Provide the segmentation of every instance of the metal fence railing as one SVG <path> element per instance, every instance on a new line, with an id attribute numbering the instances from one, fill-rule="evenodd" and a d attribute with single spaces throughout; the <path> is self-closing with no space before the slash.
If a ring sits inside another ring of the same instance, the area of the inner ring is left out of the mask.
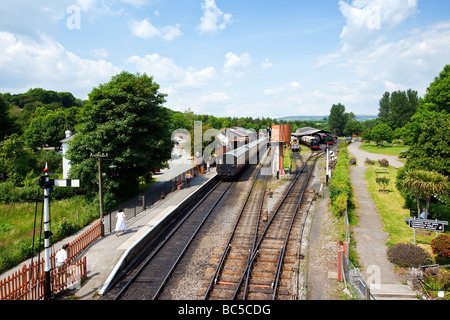
<path id="1" fill-rule="evenodd" d="M 346 234 L 345 242 L 339 244 L 338 251 L 340 271 L 339 269 L 337 274 L 341 273 L 345 284 L 347 288 L 352 294 L 356 299 L 375 300 L 375 298 L 370 291 L 369 287 L 363 279 L 360 270 L 353 265 L 349 258 L 350 244 L 350 227 L 348 217 L 348 212 L 346 207 L 344 219 Z"/>

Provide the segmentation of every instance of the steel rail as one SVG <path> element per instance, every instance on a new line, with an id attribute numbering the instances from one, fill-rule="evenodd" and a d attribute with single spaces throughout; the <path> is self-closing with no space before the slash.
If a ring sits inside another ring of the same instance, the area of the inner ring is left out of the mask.
<path id="1" fill-rule="evenodd" d="M 231 243 L 234 237 L 238 225 L 241 220 L 242 215 L 247 205 L 248 201 L 260 174 L 263 166 L 262 164 L 266 159 L 269 153 L 266 153 L 264 158 L 258 165 L 258 170 L 256 174 L 254 179 L 243 205 L 242 205 L 239 213 L 227 242 L 227 243 L 217 266 L 209 284 L 204 295 L 203 300 L 207 300 L 211 293 L 214 286 L 217 282 L 221 271 L 227 257 L 231 249 Z M 259 217 L 261 216 L 262 204 L 263 206 L 264 193 L 263 193 L 262 197 L 258 216 L 257 225 L 259 224 Z M 266 185 L 268 176 L 267 176 L 264 188 L 264 192 L 265 192 Z M 248 258 L 250 259 L 251 254 Z M 267 151 L 270 152 L 270 149 Z"/>
<path id="2" fill-rule="evenodd" d="M 259 227 L 260 218 L 261 218 L 262 209 L 264 201 L 264 197 L 266 189 L 268 178 L 268 174 L 265 179 L 263 194 L 261 198 L 259 212 L 257 220 L 257 225 L 256 223 L 255 230 L 253 244 L 251 251 L 252 253 L 255 249 Z M 243 300 L 245 300 L 246 294 L 248 287 L 250 277 L 250 273 L 248 270 L 246 277 L 246 279 L 244 291 L 244 296 Z M 250 255 L 248 262 L 249 263 L 251 259 Z"/>
<path id="3" fill-rule="evenodd" d="M 218 264 L 204 296 L 203 299 L 204 300 L 208 299 L 214 285 L 216 283 L 221 269 L 230 250 L 230 245 L 234 237 L 238 225 L 247 204 L 251 194 L 253 191 L 254 186 L 261 171 L 261 165 L 259 168 L 245 200 L 241 208 L 230 235 L 229 237 L 223 253 L 222 254 Z"/>
<path id="4" fill-rule="evenodd" d="M 312 169 L 308 171 L 308 175 L 304 184 L 301 195 L 298 201 L 288 229 L 287 235 L 286 235 L 282 250 L 279 257 L 276 270 L 277 270 L 275 275 L 274 282 L 272 286 L 273 290 L 272 300 L 276 299 L 279 281 L 281 275 L 281 271 L 286 250 L 288 242 L 292 229 L 294 222 L 298 212 L 298 210 L 301 205 L 306 188 L 310 180 L 313 170 L 318 159 L 320 155 L 316 153 L 316 157 L 313 164 L 311 168 Z"/>
<path id="5" fill-rule="evenodd" d="M 171 267 L 169 271 L 154 295 L 152 299 L 153 300 L 154 300 L 158 299 L 173 272 L 181 259 L 184 255 L 188 248 L 191 244 L 193 240 L 207 219 L 220 201 L 229 189 L 230 188 L 232 184 L 230 184 L 226 190 L 222 194 L 215 202 L 196 229 L 191 237 L 188 241 L 176 260 Z"/>
<path id="6" fill-rule="evenodd" d="M 318 158 L 319 154 L 310 154 L 309 158 L 305 162 L 300 171 L 297 172 L 295 177 L 292 182 L 273 214 L 271 218 L 263 232 L 250 258 L 243 275 L 240 280 L 236 289 L 233 296 L 233 300 L 236 299 L 242 285 L 243 280 L 245 276 L 245 274 L 250 273 L 253 264 L 256 258 L 259 251 L 259 247 L 264 239 L 267 232 L 285 200 L 298 180 L 300 176 L 304 171 L 309 161 L 314 157 Z M 303 190 L 304 193 L 308 181 L 306 181 Z"/>
<path id="7" fill-rule="evenodd" d="M 208 197 L 217 187 L 224 182 L 220 181 L 210 189 L 190 211 L 184 217 L 172 230 L 169 234 L 157 247 L 150 256 L 149 256 L 143 261 L 138 269 L 131 279 L 130 279 L 120 291 L 114 298 L 114 300 L 118 300 L 129 288 L 134 282 L 146 267 L 153 259 L 177 231 L 192 214 Z M 228 191 L 232 184 L 230 184 L 222 195 L 221 199 L 227 190 Z"/>

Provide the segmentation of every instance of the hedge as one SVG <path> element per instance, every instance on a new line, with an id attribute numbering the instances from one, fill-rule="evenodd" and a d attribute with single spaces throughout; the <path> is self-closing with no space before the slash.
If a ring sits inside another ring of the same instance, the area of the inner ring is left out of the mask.
<path id="1" fill-rule="evenodd" d="M 345 213 L 345 209 L 349 202 L 352 197 L 352 187 L 349 174 L 348 167 L 348 155 L 347 146 L 348 146 L 346 142 L 341 142 L 339 145 L 339 154 L 335 170 L 333 171 L 332 178 L 329 183 L 330 200 L 332 207 L 332 212 L 337 216 L 343 216 Z"/>

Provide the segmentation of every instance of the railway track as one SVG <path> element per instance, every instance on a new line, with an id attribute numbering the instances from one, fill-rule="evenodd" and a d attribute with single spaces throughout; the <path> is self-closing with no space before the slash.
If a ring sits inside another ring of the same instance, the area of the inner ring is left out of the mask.
<path id="1" fill-rule="evenodd" d="M 302 225 L 302 205 L 310 199 L 304 195 L 319 153 L 311 156 L 306 161 L 296 160 L 297 169 L 288 189 L 281 201 L 270 216 L 264 209 L 264 199 L 268 176 L 256 179 L 248 194 L 226 246 L 220 256 L 216 255 L 217 264 L 202 299 L 289 299 L 292 291 L 290 278 L 296 259 L 299 242 L 297 238 L 299 232 L 291 232 L 295 230 L 300 230 Z"/>
<path id="2" fill-rule="evenodd" d="M 122 279 L 108 295 L 115 300 L 153 300 L 158 299 L 173 272 L 189 246 L 207 219 L 231 187 L 234 182 L 219 182 L 200 200 L 170 232 L 158 246 L 150 252 L 148 256 L 136 267 L 131 270 L 126 277 Z"/>

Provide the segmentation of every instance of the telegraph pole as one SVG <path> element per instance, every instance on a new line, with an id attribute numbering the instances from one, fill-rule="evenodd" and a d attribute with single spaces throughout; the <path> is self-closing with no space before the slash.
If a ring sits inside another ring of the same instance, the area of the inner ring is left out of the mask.
<path id="1" fill-rule="evenodd" d="M 91 153 L 91 157 L 96 157 L 98 160 L 98 175 L 99 195 L 99 210 L 101 225 L 101 237 L 105 236 L 104 235 L 104 224 L 103 219 L 104 215 L 103 208 L 103 203 L 102 182 L 101 161 L 102 158 L 107 158 L 109 154 L 106 154 L 98 152 L 96 155 L 92 154 Z"/>

